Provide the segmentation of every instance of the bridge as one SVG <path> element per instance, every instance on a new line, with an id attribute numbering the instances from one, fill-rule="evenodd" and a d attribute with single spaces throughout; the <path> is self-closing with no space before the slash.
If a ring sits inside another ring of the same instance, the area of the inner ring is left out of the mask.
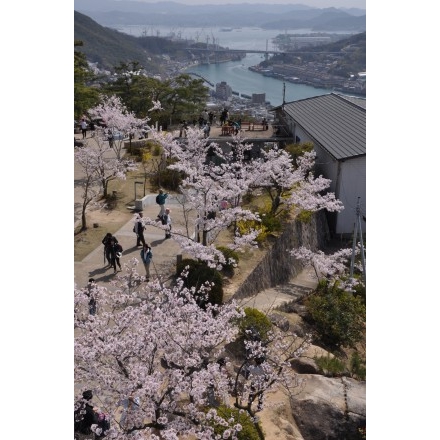
<path id="1" fill-rule="evenodd" d="M 270 54 L 275 55 L 292 55 L 311 54 L 309 53 L 318 54 L 340 54 L 340 52 L 335 52 L 293 51 L 289 51 L 271 50 L 267 49 L 263 50 L 253 49 L 231 49 L 216 47 L 188 47 L 184 49 L 190 52 L 198 52 L 203 53 L 208 63 L 209 63 L 209 56 L 212 54 L 241 54 L 241 55 L 249 53 L 263 54 L 266 62 L 268 60 Z"/>
<path id="2" fill-rule="evenodd" d="M 216 48 L 212 48 L 188 47 L 184 49 L 190 51 L 216 53 L 235 53 L 239 54 L 254 53 L 263 54 L 284 55 L 288 54 L 292 55 L 311 54 L 340 54 L 340 51 L 336 52 L 331 52 L 309 51 L 287 51 L 271 50 L 267 49 L 263 50 L 249 49 L 234 49 Z"/>

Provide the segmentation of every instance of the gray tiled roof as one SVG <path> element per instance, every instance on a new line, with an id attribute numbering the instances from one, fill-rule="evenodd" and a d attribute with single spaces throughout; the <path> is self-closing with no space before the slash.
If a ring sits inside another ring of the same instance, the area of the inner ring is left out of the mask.
<path id="1" fill-rule="evenodd" d="M 337 160 L 351 158 L 366 155 L 366 99 L 359 98 L 330 93 L 330 94 L 299 100 L 284 104 L 284 112 L 300 126 L 317 142 Z"/>

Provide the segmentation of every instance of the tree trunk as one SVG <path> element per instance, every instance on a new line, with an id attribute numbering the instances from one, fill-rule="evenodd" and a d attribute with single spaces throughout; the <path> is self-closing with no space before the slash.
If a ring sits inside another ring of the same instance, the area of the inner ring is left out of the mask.
<path id="1" fill-rule="evenodd" d="M 102 181 L 103 194 L 103 198 L 106 198 L 108 193 L 108 181 L 104 179 Z"/>
<path id="2" fill-rule="evenodd" d="M 81 231 L 83 231 L 87 229 L 86 218 L 85 211 L 85 207 L 83 207 L 81 217 L 81 221 L 82 223 L 81 227 Z"/>

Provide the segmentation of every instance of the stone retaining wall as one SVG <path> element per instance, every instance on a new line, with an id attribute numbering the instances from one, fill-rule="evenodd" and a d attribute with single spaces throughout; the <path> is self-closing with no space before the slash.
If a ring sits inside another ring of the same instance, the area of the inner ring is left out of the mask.
<path id="1" fill-rule="evenodd" d="M 313 214 L 311 222 L 305 223 L 297 220 L 291 223 L 287 224 L 284 231 L 264 257 L 238 289 L 233 298 L 244 298 L 255 294 L 263 290 L 283 283 L 287 283 L 292 277 L 297 275 L 302 269 L 302 264 L 295 258 L 289 255 L 289 250 L 303 246 L 315 251 L 324 247 L 330 235 L 324 211 Z"/>

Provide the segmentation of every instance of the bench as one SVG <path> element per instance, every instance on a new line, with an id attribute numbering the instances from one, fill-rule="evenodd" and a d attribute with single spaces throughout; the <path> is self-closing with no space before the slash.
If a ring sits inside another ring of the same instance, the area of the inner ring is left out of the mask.
<path id="1" fill-rule="evenodd" d="M 252 130 L 258 130 L 263 131 L 267 129 L 268 125 L 266 124 L 264 125 L 260 123 L 254 123 L 253 126 Z"/>
<path id="2" fill-rule="evenodd" d="M 245 122 L 241 122 L 241 129 L 250 131 L 251 129 L 252 123 L 248 121 L 243 121 Z"/>
<path id="3" fill-rule="evenodd" d="M 235 133 L 236 128 L 232 126 L 223 125 L 221 128 L 221 135 L 230 135 Z"/>

